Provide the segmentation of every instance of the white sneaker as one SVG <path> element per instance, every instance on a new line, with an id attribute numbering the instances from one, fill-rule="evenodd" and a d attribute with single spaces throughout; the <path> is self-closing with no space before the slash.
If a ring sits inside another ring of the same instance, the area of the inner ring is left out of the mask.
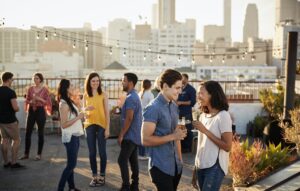
<path id="1" fill-rule="evenodd" d="M 144 156 L 138 156 L 138 159 L 141 160 L 148 160 L 148 157 Z"/>

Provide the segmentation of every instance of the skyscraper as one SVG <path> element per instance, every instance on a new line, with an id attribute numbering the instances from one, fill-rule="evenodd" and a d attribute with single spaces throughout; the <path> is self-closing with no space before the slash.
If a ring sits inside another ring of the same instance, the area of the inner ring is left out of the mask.
<path id="1" fill-rule="evenodd" d="M 231 0 L 224 0 L 224 28 L 225 32 L 224 36 L 226 41 L 229 42 L 231 42 Z"/>
<path id="2" fill-rule="evenodd" d="M 256 38 L 258 38 L 258 29 L 259 31 L 258 24 L 258 12 L 256 4 L 248 4 L 246 11 L 245 20 L 244 19 L 243 37 L 243 41 L 246 42 L 247 42 L 249 37 Z"/>
<path id="3" fill-rule="evenodd" d="M 276 0 L 276 24 L 289 22 L 296 23 L 299 18 L 297 18 L 297 13 L 299 10 L 298 8 L 300 3 L 296 0 Z"/>
<path id="4" fill-rule="evenodd" d="M 175 0 L 159 0 L 158 8 L 159 16 L 159 28 L 161 29 L 166 25 L 170 24 L 174 24 L 176 22 L 175 19 Z"/>
<path id="5" fill-rule="evenodd" d="M 159 18 L 158 9 L 158 3 L 157 5 L 156 3 L 152 5 L 152 27 L 153 29 L 157 29 L 159 28 L 158 23 Z"/>

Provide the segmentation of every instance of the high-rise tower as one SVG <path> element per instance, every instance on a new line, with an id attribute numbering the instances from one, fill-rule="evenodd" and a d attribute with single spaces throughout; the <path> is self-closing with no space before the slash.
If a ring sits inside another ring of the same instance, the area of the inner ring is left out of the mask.
<path id="1" fill-rule="evenodd" d="M 175 0 L 159 0 L 158 8 L 159 16 L 159 28 L 161 29 L 166 25 L 170 24 L 174 24 L 175 22 Z"/>
<path id="2" fill-rule="evenodd" d="M 245 20 L 244 19 L 243 37 L 243 41 L 246 42 L 247 42 L 249 37 L 256 38 L 258 38 L 258 30 L 259 32 L 258 23 L 258 12 L 256 4 L 248 4 L 246 11 Z"/>
<path id="3" fill-rule="evenodd" d="M 224 0 L 224 28 L 225 32 L 224 36 L 226 41 L 229 42 L 231 42 L 231 0 Z"/>

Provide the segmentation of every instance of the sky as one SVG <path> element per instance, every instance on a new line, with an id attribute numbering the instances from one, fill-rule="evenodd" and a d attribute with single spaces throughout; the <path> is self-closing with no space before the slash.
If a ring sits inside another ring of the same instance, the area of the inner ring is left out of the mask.
<path id="1" fill-rule="evenodd" d="M 85 22 L 89 22 L 95 30 L 102 27 L 106 27 L 110 21 L 116 18 L 124 18 L 131 22 L 132 26 L 144 23 L 146 19 L 151 25 L 152 13 L 152 4 L 157 3 L 159 0 L 86 0 L 82 1 L 76 0 L 51 0 L 47 1 L 35 0 L 0 0 L 0 21 L 3 17 L 5 22 L 5 27 L 31 28 L 32 25 L 40 27 L 46 26 L 61 27 L 82 27 Z M 235 41 L 242 41 L 243 33 L 243 25 L 247 4 L 254 3 L 258 6 L 259 24 L 259 34 L 260 38 L 267 39 L 273 38 L 275 21 L 275 0 L 232 0 L 232 39 Z M 203 26 L 211 24 L 216 25 L 223 25 L 223 0 L 176 0 L 176 21 L 183 21 L 187 18 L 192 18 L 197 20 L 197 39 L 203 40 Z M 144 19 L 139 19 L 140 14 Z"/>

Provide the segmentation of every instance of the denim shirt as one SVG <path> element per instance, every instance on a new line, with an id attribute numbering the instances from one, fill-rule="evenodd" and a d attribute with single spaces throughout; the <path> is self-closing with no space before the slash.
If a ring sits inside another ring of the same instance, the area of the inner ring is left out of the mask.
<path id="1" fill-rule="evenodd" d="M 154 135 L 159 136 L 165 136 L 173 133 L 176 127 L 178 120 L 178 109 L 177 105 L 173 102 L 168 103 L 161 93 L 145 108 L 143 115 L 143 120 L 146 122 L 152 122 L 156 124 L 156 129 L 155 127 Z M 175 176 L 175 165 L 177 165 L 177 170 L 178 174 L 182 172 L 182 165 L 179 159 L 176 146 L 175 141 L 171 141 L 161 145 L 147 147 L 149 155 L 150 160 L 149 161 L 149 170 L 154 166 L 158 168 L 163 172 L 171 176 Z"/>
<path id="2" fill-rule="evenodd" d="M 124 140 L 130 140 L 136 144 L 139 145 L 141 145 L 141 136 L 142 116 L 142 108 L 140 99 L 136 91 L 134 90 L 130 90 L 132 91 L 128 92 L 124 105 L 122 106 L 121 115 L 121 127 L 124 128 L 124 123 L 126 116 L 126 110 L 131 109 L 135 112 L 134 113 L 133 119 L 130 126 L 128 130 L 124 136 Z"/>

